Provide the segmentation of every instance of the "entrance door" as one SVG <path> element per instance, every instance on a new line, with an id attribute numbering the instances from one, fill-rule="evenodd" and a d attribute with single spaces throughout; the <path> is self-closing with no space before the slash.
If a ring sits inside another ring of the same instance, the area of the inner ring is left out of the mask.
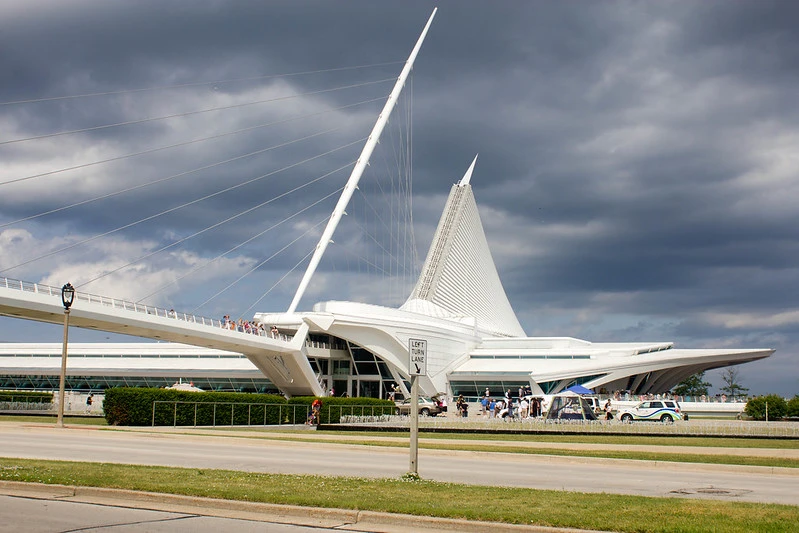
<path id="1" fill-rule="evenodd" d="M 381 384 L 380 380 L 370 380 L 358 379 L 358 397 L 381 398 Z"/>

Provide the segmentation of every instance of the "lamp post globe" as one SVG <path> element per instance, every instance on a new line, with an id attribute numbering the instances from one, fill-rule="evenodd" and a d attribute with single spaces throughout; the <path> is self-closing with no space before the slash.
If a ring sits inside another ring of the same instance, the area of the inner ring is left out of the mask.
<path id="1" fill-rule="evenodd" d="M 57 419 L 57 427 L 64 427 L 63 420 L 65 397 L 65 382 L 67 359 L 68 330 L 70 309 L 73 303 L 75 295 L 75 289 L 70 282 L 62 286 L 61 295 L 62 303 L 64 310 L 64 327 L 62 349 L 62 353 L 61 368 L 59 384 L 59 401 Z"/>

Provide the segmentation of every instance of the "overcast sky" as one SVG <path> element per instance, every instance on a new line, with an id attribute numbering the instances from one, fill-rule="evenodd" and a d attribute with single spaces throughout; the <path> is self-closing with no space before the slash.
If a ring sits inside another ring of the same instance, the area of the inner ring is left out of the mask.
<path id="1" fill-rule="evenodd" d="M 740 379 L 754 393 L 799 394 L 799 269 L 799 105 L 799 6 L 788 1 L 601 2 L 468 2 L 443 2 L 420 54 L 391 138 L 384 136 L 381 146 L 397 140 L 404 126 L 412 121 L 413 215 L 418 254 L 423 260 L 450 187 L 480 153 L 472 184 L 500 275 L 528 336 L 574 336 L 594 341 L 673 341 L 678 348 L 776 348 L 773 357 L 740 367 Z M 84 283 L 332 171 L 310 187 L 85 286 L 84 291 L 136 300 L 171 280 L 179 280 L 148 301 L 213 317 L 285 310 L 297 284 L 298 270 L 254 303 L 314 246 L 320 220 L 333 208 L 335 197 L 286 222 L 285 218 L 342 186 L 355 159 L 392 85 L 435 3 L 426 2 L 318 2 L 234 0 L 113 1 L 109 0 L 4 0 L 0 12 L 0 276 L 55 285 Z M 379 294 L 375 283 L 345 270 L 357 241 L 343 227 L 300 309 L 320 300 L 343 299 L 399 304 L 404 296 Z M 0 342 L 60 341 L 60 327 L 0 317 Z M 272 176 L 59 252 L 63 248 L 272 172 Z M 136 156 L 132 154 L 274 122 L 303 113 L 313 117 Z M 31 137 L 169 115 L 173 118 L 35 139 Z M 223 289 L 306 231 L 308 236 L 228 289 Z M 159 183 L 27 220 L 22 219 L 155 181 Z M 106 334 L 75 331 L 71 340 L 105 340 Z M 235 250 L 229 250 L 280 221 L 282 225 Z M 276 171 L 331 150 L 327 155 L 282 172 Z M 716 370 L 708 374 L 715 393 L 722 383 Z M 385 153 L 378 167 L 392 167 Z"/>

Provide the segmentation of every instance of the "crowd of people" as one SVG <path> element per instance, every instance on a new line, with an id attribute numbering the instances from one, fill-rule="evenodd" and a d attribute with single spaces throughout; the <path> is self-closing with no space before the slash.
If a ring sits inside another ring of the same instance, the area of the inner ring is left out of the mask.
<path id="1" fill-rule="evenodd" d="M 276 325 L 274 325 L 268 330 L 266 325 L 255 320 L 251 321 L 240 318 L 236 321 L 231 319 L 226 313 L 220 321 L 220 325 L 224 329 L 262 336 L 268 336 L 277 339 L 282 337 Z M 166 313 L 169 318 L 178 318 L 178 315 L 173 308 Z"/>
<path id="2" fill-rule="evenodd" d="M 261 336 L 268 336 L 275 339 L 280 338 L 280 333 L 277 327 L 274 325 L 268 330 L 264 324 L 256 321 L 250 321 L 239 318 L 238 321 L 231 320 L 230 315 L 224 315 L 220 322 L 222 328 Z"/>
<path id="3" fill-rule="evenodd" d="M 728 398 L 727 394 L 722 393 L 714 395 L 707 395 L 703 394 L 690 396 L 673 394 L 669 392 L 665 393 L 651 394 L 653 393 L 638 395 L 632 394 L 628 391 L 614 391 L 611 398 L 616 401 L 637 401 L 660 400 L 675 400 L 679 402 L 705 402 L 716 403 L 739 402 L 746 402 L 746 397 L 740 397 Z M 599 394 L 603 396 L 607 395 L 607 391 L 601 390 Z"/>
<path id="4" fill-rule="evenodd" d="M 520 388 L 516 397 L 515 402 L 510 389 L 505 392 L 503 396 L 493 397 L 487 388 L 480 402 L 482 416 L 490 418 L 535 418 L 543 415 L 543 402 L 542 398 L 532 396 L 532 394 L 529 388 Z"/>

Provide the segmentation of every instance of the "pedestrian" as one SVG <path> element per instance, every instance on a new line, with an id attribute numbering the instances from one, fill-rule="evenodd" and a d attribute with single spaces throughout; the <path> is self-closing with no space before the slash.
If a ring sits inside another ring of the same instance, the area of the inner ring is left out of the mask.
<path id="1" fill-rule="evenodd" d="M 86 413 L 88 413 L 91 411 L 93 400 L 93 394 L 90 393 L 87 398 L 86 401 Z"/>
<path id="2" fill-rule="evenodd" d="M 467 411 L 467 407 L 466 402 L 463 395 L 459 394 L 456 404 L 457 409 L 460 416 L 464 417 L 468 416 Z"/>
<path id="3" fill-rule="evenodd" d="M 605 404 L 604 408 L 606 421 L 609 421 L 613 419 L 612 408 L 610 399 L 608 399 Z"/>
<path id="4" fill-rule="evenodd" d="M 321 407 L 322 403 L 320 398 L 315 398 L 311 406 L 311 412 L 308 423 L 310 425 L 319 425 Z"/>

